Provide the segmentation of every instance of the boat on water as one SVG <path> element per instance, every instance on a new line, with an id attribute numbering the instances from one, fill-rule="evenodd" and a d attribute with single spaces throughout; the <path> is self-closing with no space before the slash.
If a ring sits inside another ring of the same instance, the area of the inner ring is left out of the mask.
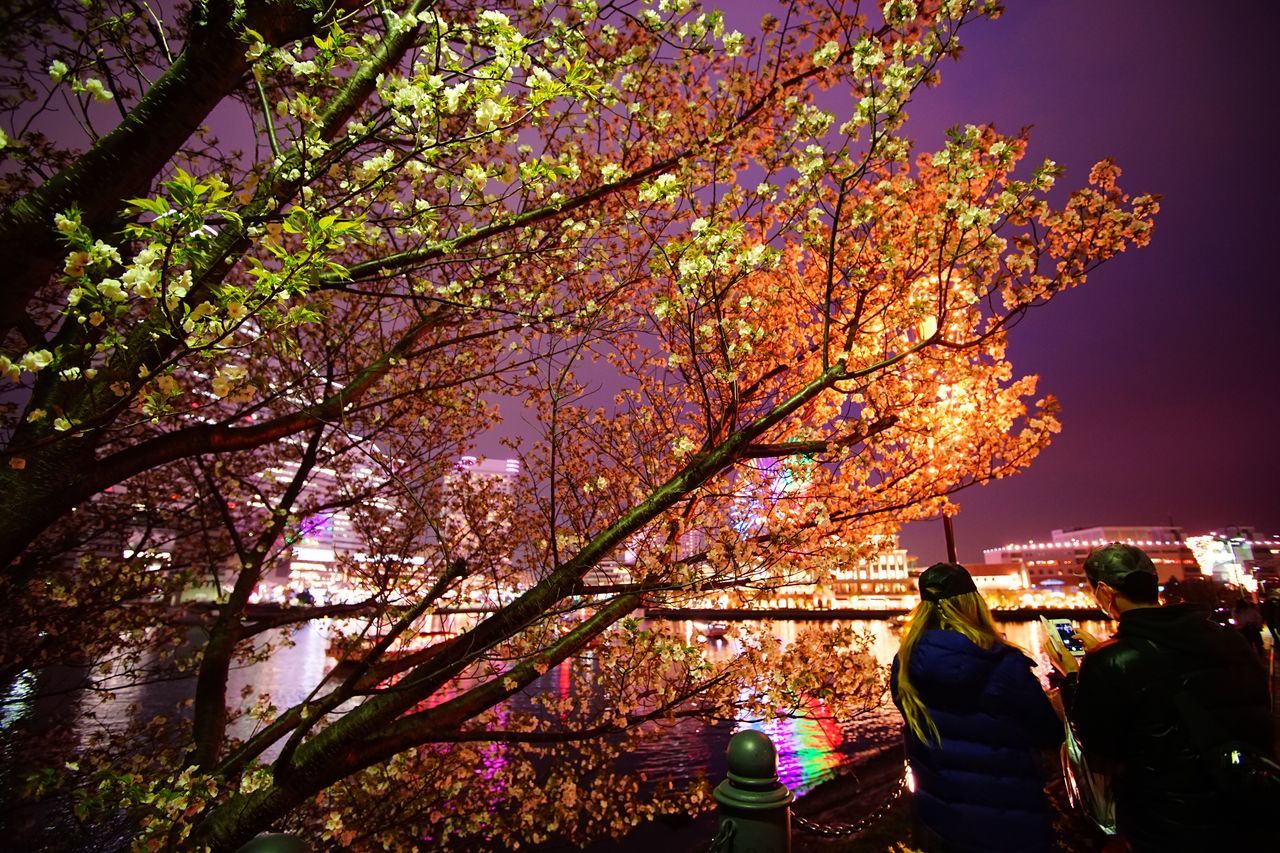
<path id="1" fill-rule="evenodd" d="M 728 623 L 724 621 L 713 621 L 709 622 L 694 622 L 694 628 L 696 634 L 708 641 L 715 641 L 724 639 L 729 627 Z"/>

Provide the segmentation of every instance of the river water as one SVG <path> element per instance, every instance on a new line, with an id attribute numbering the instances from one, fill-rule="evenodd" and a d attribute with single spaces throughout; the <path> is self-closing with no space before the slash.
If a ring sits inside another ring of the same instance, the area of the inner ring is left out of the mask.
<path id="1" fill-rule="evenodd" d="M 799 797 L 835 777 L 843 767 L 856 764 L 899 740 L 901 719 L 887 698 L 884 705 L 854 719 L 842 721 L 782 718 L 763 724 L 682 722 L 665 731 L 662 738 L 642 741 L 634 752 L 622 758 L 623 766 L 654 780 L 690 781 L 701 777 L 718 782 L 725 774 L 725 748 L 732 733 L 745 727 L 759 728 L 770 736 L 779 753 L 779 779 Z M 239 696 L 241 691 L 270 695 L 276 708 L 284 708 L 306 698 L 336 662 L 330 654 L 330 626 L 320 622 L 294 630 L 268 662 L 236 669 L 231 673 L 228 696 Z M 117 728 L 128 720 L 173 713 L 177 705 L 194 694 L 193 679 L 118 688 L 109 704 L 97 707 L 94 721 L 80 724 L 80 737 L 89 736 L 93 727 Z M 869 636 L 871 656 L 886 669 L 898 647 L 900 626 L 888 619 L 817 623 L 811 621 L 771 620 L 740 624 L 754 634 L 768 632 L 785 643 L 793 642 L 798 632 L 822 624 L 852 628 Z M 21 679 L 12 687 L 0 718 L 0 752 L 8 753 L 16 746 L 15 729 L 40 726 L 42 720 L 77 713 L 81 701 L 69 697 L 27 702 L 13 694 L 13 690 L 34 692 L 35 684 Z M 624 842 L 609 842 L 589 850 L 646 851 L 656 846 L 680 847 L 714 833 L 714 822 L 708 817 L 681 828 L 642 827 Z M 591 659 L 585 659 L 549 671 L 522 696 L 513 697 L 517 705 L 530 708 L 537 693 L 579 693 L 592 690 Z M 1039 621 L 1002 623 L 1007 639 L 1034 654 L 1042 679 L 1049 667 L 1039 651 L 1043 635 Z M 728 660 L 742 651 L 736 639 L 709 640 L 699 634 L 705 627 L 695 622 L 667 623 L 701 646 L 710 660 Z M 1099 637 L 1109 634 L 1110 623 L 1083 623 L 1086 628 Z M 74 756 L 75 746 L 67 742 L 67 759 Z M 244 727 L 235 733 L 241 737 L 249 733 Z"/>
<path id="2" fill-rule="evenodd" d="M 779 779 L 799 796 L 833 777 L 843 765 L 853 764 L 897 739 L 902 721 L 888 701 L 882 707 L 848 721 L 783 718 L 760 725 L 687 721 L 670 728 L 661 739 L 641 743 L 626 764 L 650 778 L 689 780 L 705 775 L 716 781 L 724 775 L 724 749 L 730 736 L 740 728 L 757 727 L 769 735 L 779 751 Z M 242 689 L 269 695 L 278 709 L 305 699 L 336 661 L 330 655 L 329 626 L 321 622 L 300 628 L 290 634 L 291 644 L 279 648 L 268 662 L 238 669 L 231 673 L 228 695 L 238 696 Z M 154 713 L 171 713 L 176 704 L 192 694 L 191 680 L 127 688 L 116 691 L 112 704 L 99 709 L 94 726 L 118 727 L 130 715 L 146 717 Z M 553 691 L 561 694 L 591 690 L 590 658 L 553 669 L 532 685 L 525 696 L 515 698 L 516 704 L 528 707 L 533 694 Z M 851 627 L 870 636 L 870 652 L 878 664 L 887 667 L 898 647 L 899 625 L 886 619 L 820 623 Z M 741 651 L 737 640 L 709 640 L 701 636 L 702 624 L 686 621 L 672 625 L 691 642 L 699 643 L 710 660 L 729 660 Z M 1049 666 L 1038 653 L 1043 633 L 1038 621 L 1002 623 L 1007 639 L 1034 654 L 1040 662 L 1037 672 L 1044 676 Z M 786 644 L 794 641 L 798 631 L 819 624 L 807 621 L 773 620 L 740 624 L 754 633 L 769 632 Z M 1084 623 L 1090 631 L 1105 636 L 1108 628 L 1105 623 Z"/>

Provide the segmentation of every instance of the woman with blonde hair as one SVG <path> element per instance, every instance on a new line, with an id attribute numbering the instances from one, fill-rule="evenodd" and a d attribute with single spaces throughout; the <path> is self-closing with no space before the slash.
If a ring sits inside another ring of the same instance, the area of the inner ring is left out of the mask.
<path id="1" fill-rule="evenodd" d="M 1048 851 L 1056 848 L 1051 813 L 1044 791 L 1045 771 L 1044 751 L 1058 747 L 1065 735 L 1062 724 L 1032 671 L 1033 661 L 999 634 L 986 603 L 966 570 L 959 565 L 938 562 L 919 576 L 921 601 L 909 620 L 890 674 L 893 699 L 904 719 L 907 754 L 914 780 L 915 846 L 929 853 L 979 853 L 983 851 Z"/>

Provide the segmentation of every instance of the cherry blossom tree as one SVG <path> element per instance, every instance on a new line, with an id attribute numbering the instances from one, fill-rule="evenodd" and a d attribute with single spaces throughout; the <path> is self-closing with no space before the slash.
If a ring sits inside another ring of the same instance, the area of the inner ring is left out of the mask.
<path id="1" fill-rule="evenodd" d="M 1023 469 L 1056 431 L 1055 405 L 1006 360 L 1007 331 L 1116 253 L 1148 241 L 1156 201 L 1120 191 L 1116 165 L 1099 162 L 1082 188 L 1048 202 L 1060 169 L 1024 163 L 1030 139 L 981 125 L 954 129 L 933 153 L 917 154 L 904 134 L 909 100 L 958 49 L 961 29 L 1000 10 L 988 0 L 783 3 L 748 36 L 691 0 L 524 2 L 478 12 L 471 3 L 213 0 L 172 8 L 119 0 L 17 5 L 0 39 L 8 79 L 0 249 L 5 259 L 0 527 L 6 675 L 82 658 L 115 678 L 194 671 L 194 712 L 149 750 L 114 734 L 100 739 L 69 776 L 84 809 L 124 807 L 143 847 L 233 848 L 264 828 L 291 826 L 346 846 L 453 844 L 621 833 L 645 816 L 706 803 L 706 788 L 641 787 L 617 772 L 619 753 L 681 719 L 765 719 L 782 714 L 851 715 L 878 702 L 881 681 L 857 636 L 819 631 L 784 649 L 767 635 L 743 635 L 743 655 L 716 665 L 668 631 L 635 621 L 637 608 L 733 596 L 737 602 L 860 559 L 893 524 L 950 511 L 955 491 Z M 344 567 L 361 597 L 342 604 L 254 610 L 252 594 L 310 516 L 346 511 L 368 547 Z M 290 626 L 337 616 L 354 618 L 353 661 L 291 707 L 227 693 L 236 661 L 269 660 Z M 453 464 L 487 429 L 503 429 L 524 469 L 511 491 L 454 476 Z M 539 677 L 588 651 L 599 701 L 546 697 L 534 712 L 513 704 Z M 463 592 L 485 594 L 496 610 L 445 640 L 409 646 L 423 619 Z M 219 586 L 212 608 L 179 603 L 195 581 Z M 200 624 L 200 647 L 183 652 L 176 616 Z M 68 116 L 80 124 L 84 150 L 63 143 Z M 627 581 L 597 570 L 628 555 Z"/>

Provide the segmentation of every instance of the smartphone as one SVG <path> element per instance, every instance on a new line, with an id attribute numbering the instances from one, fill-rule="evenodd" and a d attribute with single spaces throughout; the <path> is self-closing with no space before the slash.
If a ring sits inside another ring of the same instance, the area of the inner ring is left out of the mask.
<path id="1" fill-rule="evenodd" d="M 1072 621 L 1065 619 L 1043 619 L 1046 629 L 1056 632 L 1066 649 L 1074 655 L 1081 656 L 1085 654 L 1083 642 L 1078 638 L 1074 636 L 1075 631 Z"/>

